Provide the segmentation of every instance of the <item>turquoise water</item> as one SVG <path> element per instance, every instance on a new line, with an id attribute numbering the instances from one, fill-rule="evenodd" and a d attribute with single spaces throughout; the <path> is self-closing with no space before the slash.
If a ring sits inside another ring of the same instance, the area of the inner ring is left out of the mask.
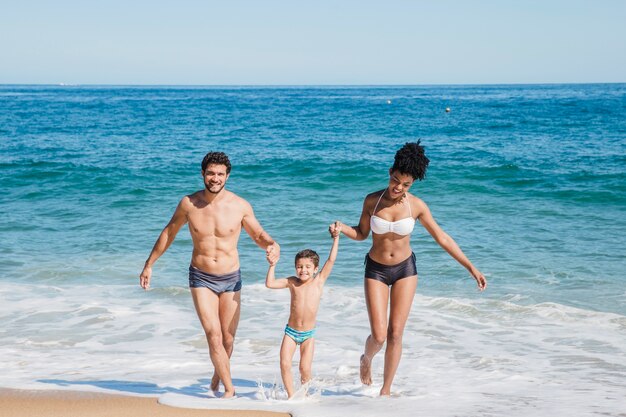
<path id="1" fill-rule="evenodd" d="M 0 280 L 55 283 L 124 282 L 134 279 L 159 232 L 182 196 L 202 187 L 198 164 L 208 150 L 221 150 L 230 155 L 234 168 L 227 187 L 249 200 L 265 228 L 283 245 L 282 273 L 291 273 L 291 259 L 296 250 L 309 246 L 324 253 L 330 247 L 325 228 L 334 219 L 356 224 L 364 194 L 384 187 L 395 150 L 405 142 L 421 138 L 432 163 L 426 179 L 411 190 L 428 203 L 436 219 L 491 281 L 487 298 L 510 298 L 524 304 L 550 301 L 588 309 L 626 314 L 626 293 L 623 282 L 626 265 L 626 84 L 602 85 L 457 86 L 314 88 L 234 88 L 0 86 L 0 194 L 1 202 Z M 466 273 L 420 229 L 412 237 L 421 279 L 420 293 L 455 297 L 473 289 Z M 159 261 L 155 278 L 169 285 L 184 285 L 191 241 L 184 229 L 168 254 Z M 368 244 L 343 241 L 333 285 L 360 285 L 363 255 Z M 245 236 L 241 241 L 242 267 L 248 282 L 260 282 L 266 269 L 262 255 Z"/>
<path id="2" fill-rule="evenodd" d="M 3 387 L 50 389 L 65 388 L 158 396 L 165 404 L 203 408 L 269 409 L 289 412 L 295 416 L 364 417 L 385 415 L 392 408 L 396 417 L 414 416 L 416 403 L 424 415 L 539 417 L 550 415 L 621 415 L 626 391 L 626 292 L 624 285 L 626 261 L 626 84 L 604 85 L 445 86 L 324 88 L 0 86 L 0 365 Z M 374 385 L 370 388 L 360 385 L 358 363 L 369 328 L 362 287 L 363 258 L 369 243 L 341 239 L 338 260 L 325 289 L 317 320 L 312 396 L 285 403 L 277 356 L 289 306 L 288 293 L 269 290 L 262 284 L 267 266 L 262 253 L 244 233 L 239 245 L 244 281 L 242 312 L 231 369 L 239 399 L 226 402 L 207 398 L 212 366 L 186 284 L 192 242 L 185 227 L 154 269 L 151 292 L 138 287 L 138 275 L 149 252 L 182 196 L 202 188 L 199 165 L 207 150 L 228 152 L 234 167 L 227 187 L 249 200 L 264 227 L 283 246 L 278 275 L 293 274 L 293 254 L 308 246 L 326 255 L 330 245 L 326 226 L 336 219 L 356 224 L 365 194 L 384 187 L 396 148 L 420 137 L 432 162 L 426 180 L 413 186 L 412 192 L 426 201 L 437 220 L 489 279 L 489 289 L 479 294 L 471 277 L 418 226 L 412 238 L 421 281 L 404 333 L 404 354 L 392 388 L 394 399 L 378 399 L 383 370 L 382 354 L 372 361 Z"/>

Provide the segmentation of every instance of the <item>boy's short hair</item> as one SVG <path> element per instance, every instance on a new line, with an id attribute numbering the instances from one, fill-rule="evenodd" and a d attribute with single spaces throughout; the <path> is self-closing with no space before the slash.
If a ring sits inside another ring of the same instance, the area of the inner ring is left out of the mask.
<path id="1" fill-rule="evenodd" d="M 202 166 L 202 171 L 205 171 L 208 165 L 213 164 L 221 165 L 225 165 L 227 174 L 229 174 L 231 170 L 231 164 L 228 157 L 225 153 L 221 152 L 208 152 L 203 159 L 201 166 Z"/>
<path id="2" fill-rule="evenodd" d="M 318 267 L 319 263 L 319 256 L 314 250 L 308 249 L 304 249 L 296 254 L 294 264 L 295 262 L 296 264 L 299 259 L 306 258 L 311 259 L 315 267 Z"/>

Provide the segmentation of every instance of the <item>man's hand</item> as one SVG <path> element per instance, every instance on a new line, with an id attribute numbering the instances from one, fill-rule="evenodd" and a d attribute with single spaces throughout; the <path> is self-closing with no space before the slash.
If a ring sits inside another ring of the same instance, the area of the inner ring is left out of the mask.
<path id="1" fill-rule="evenodd" d="M 149 289 L 152 271 L 151 267 L 146 265 L 140 275 L 140 286 L 145 290 Z"/>
<path id="2" fill-rule="evenodd" d="M 269 263 L 271 264 L 275 264 L 277 263 L 280 256 L 280 248 L 279 243 L 275 242 L 267 246 L 266 253 L 266 257 Z"/>

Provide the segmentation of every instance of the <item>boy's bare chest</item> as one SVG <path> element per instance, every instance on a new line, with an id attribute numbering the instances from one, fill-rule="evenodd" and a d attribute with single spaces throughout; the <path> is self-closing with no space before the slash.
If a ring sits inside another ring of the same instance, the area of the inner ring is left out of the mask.
<path id="1" fill-rule="evenodd" d="M 321 297 L 322 293 L 322 288 L 314 282 L 309 283 L 311 284 L 303 285 L 299 286 L 292 289 L 293 293 L 294 301 L 299 304 L 313 304 L 318 303 Z"/>

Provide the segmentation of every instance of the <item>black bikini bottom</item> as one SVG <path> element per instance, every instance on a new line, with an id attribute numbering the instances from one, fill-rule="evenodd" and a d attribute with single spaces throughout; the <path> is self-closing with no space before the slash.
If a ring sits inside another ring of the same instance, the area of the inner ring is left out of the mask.
<path id="1" fill-rule="evenodd" d="M 413 252 L 410 257 L 400 263 L 393 265 L 386 265 L 376 262 L 369 257 L 369 253 L 365 256 L 365 278 L 372 279 L 382 282 L 389 286 L 394 284 L 397 280 L 417 275 L 416 260 L 415 254 Z"/>

